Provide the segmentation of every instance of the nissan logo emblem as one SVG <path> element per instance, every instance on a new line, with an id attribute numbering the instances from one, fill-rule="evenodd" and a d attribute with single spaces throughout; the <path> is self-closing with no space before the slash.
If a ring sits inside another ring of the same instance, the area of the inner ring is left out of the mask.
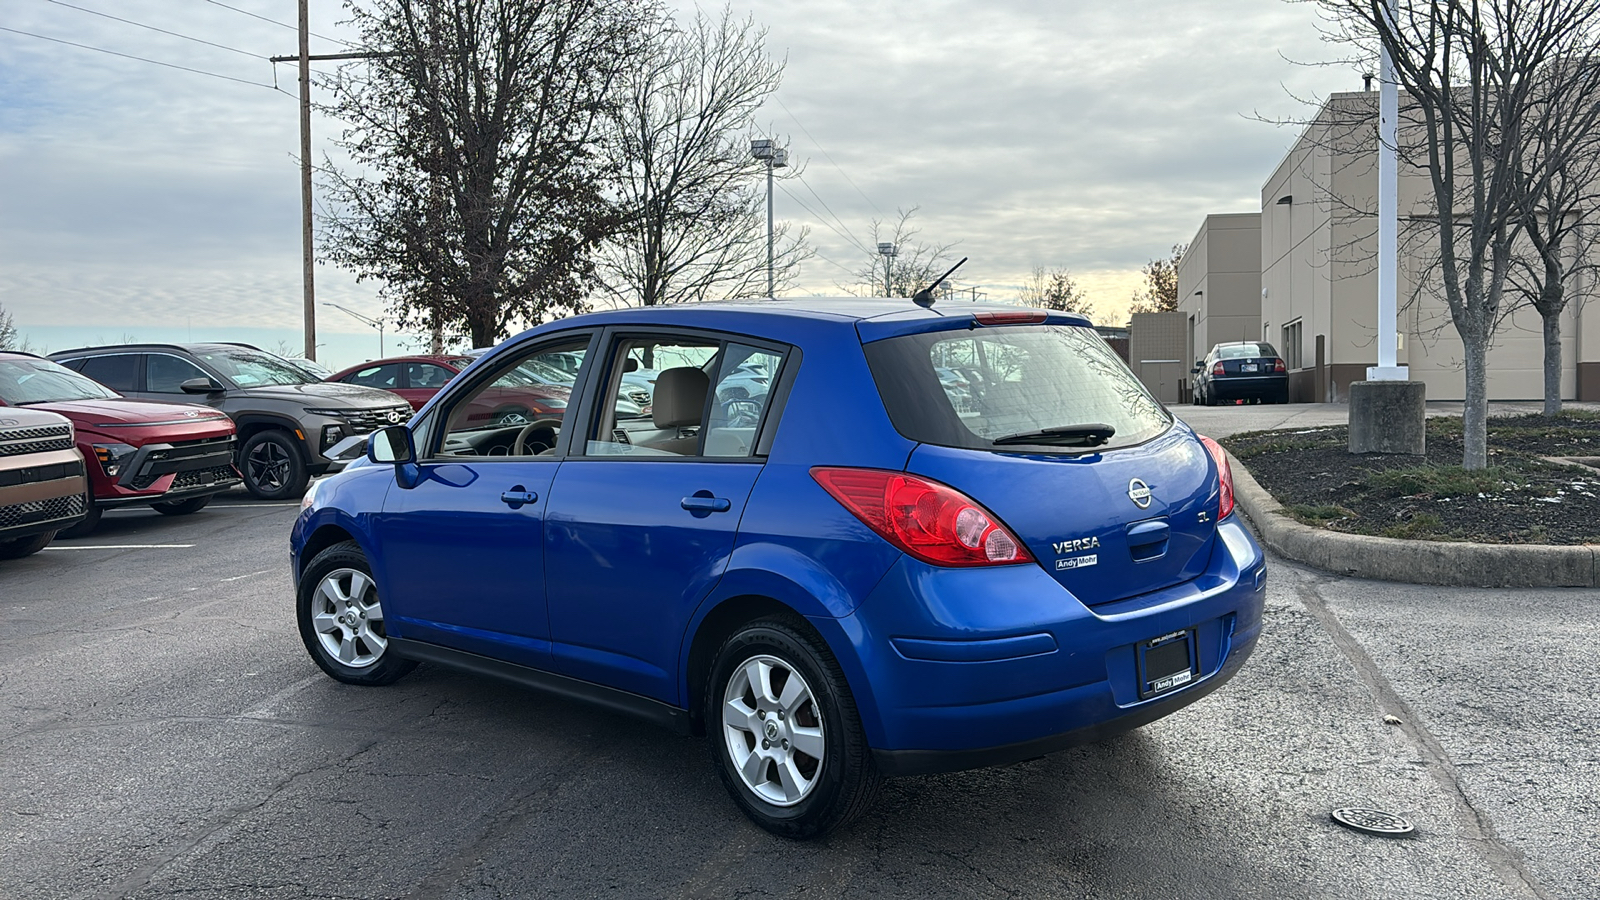
<path id="1" fill-rule="evenodd" d="M 1147 484 L 1140 479 L 1134 478 L 1129 483 L 1127 494 L 1130 500 L 1141 509 L 1147 509 L 1152 503 L 1152 493 Z"/>

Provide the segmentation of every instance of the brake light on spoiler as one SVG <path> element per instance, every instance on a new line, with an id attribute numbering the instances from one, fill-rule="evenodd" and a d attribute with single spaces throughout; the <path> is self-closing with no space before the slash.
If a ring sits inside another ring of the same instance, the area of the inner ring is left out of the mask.
<path id="1" fill-rule="evenodd" d="M 975 324 L 986 326 L 1017 325 L 1026 324 L 1044 324 L 1047 320 L 1048 314 L 1041 311 L 1021 311 L 1017 312 L 983 312 L 974 314 Z"/>

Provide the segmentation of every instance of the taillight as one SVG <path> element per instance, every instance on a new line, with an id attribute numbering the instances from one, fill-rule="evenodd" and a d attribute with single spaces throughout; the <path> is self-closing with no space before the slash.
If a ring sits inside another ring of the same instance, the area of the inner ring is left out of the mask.
<path id="1" fill-rule="evenodd" d="M 1212 374 L 1215 376 L 1224 376 L 1224 367 L 1222 361 L 1217 361 L 1212 368 Z"/>
<path id="2" fill-rule="evenodd" d="M 960 567 L 1032 563 L 1033 559 L 1017 538 L 996 517 L 972 499 L 946 485 L 906 473 L 872 469 L 819 467 L 811 470 L 812 477 L 855 516 L 896 547 L 928 564 Z"/>
<path id="3" fill-rule="evenodd" d="M 1274 372 L 1279 373 L 1286 373 L 1286 366 L 1284 361 L 1280 358 L 1275 360 L 1274 365 Z"/>
<path id="4" fill-rule="evenodd" d="M 1220 502 L 1218 516 L 1219 521 L 1230 514 L 1234 507 L 1234 488 L 1230 465 L 1225 452 L 1218 443 L 1208 437 L 1201 436 L 1200 440 L 1216 464 L 1220 481 Z"/>

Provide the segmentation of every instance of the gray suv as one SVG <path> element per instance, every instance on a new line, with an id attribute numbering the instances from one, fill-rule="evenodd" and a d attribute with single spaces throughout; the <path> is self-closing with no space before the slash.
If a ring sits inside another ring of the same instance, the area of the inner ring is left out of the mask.
<path id="1" fill-rule="evenodd" d="M 128 397 L 151 400 L 204 403 L 228 414 L 238 427 L 237 466 L 251 495 L 268 500 L 297 499 L 304 493 L 309 478 L 342 465 L 324 454 L 342 439 L 408 420 L 412 411 L 408 403 L 395 394 L 380 389 L 320 381 L 280 357 L 246 344 L 228 343 L 132 344 L 72 349 L 51 354 L 49 358 Z"/>

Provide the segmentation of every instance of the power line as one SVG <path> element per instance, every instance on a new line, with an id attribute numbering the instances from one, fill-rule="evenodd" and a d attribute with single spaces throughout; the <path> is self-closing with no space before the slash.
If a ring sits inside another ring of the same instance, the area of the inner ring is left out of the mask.
<path id="1" fill-rule="evenodd" d="M 831 231 L 849 243 L 857 249 L 867 252 L 864 248 L 851 237 L 837 228 L 824 217 L 817 213 L 801 199 L 779 183 L 778 187 L 787 196 L 799 205 Z"/>
<path id="2" fill-rule="evenodd" d="M 153 31 L 163 34 L 221 49 L 262 60 L 268 60 L 266 56 L 171 31 L 106 13 L 67 3 L 62 0 L 45 0 L 49 3 Z"/>
<path id="3" fill-rule="evenodd" d="M 273 19 L 214 0 L 204 0 L 204 2 L 272 24 L 292 30 L 299 31 L 298 26 L 286 23 Z M 308 35 L 349 47 L 357 46 L 341 39 L 322 35 L 308 31 Z"/>
<path id="4" fill-rule="evenodd" d="M 865 244 L 855 237 L 848 227 L 826 202 L 804 178 L 798 171 L 794 174 L 811 194 L 834 219 L 846 233 L 851 235 L 852 240 L 858 248 L 870 253 Z"/>
<path id="5" fill-rule="evenodd" d="M 291 96 L 276 86 L 212 72 L 141 57 L 101 48 L 6 27 L 0 25 L 0 31 L 12 33 L 102 53 L 118 57 L 207 76 L 261 88 Z"/>
<path id="6" fill-rule="evenodd" d="M 873 208 L 881 216 L 885 215 L 867 195 L 862 191 L 842 168 L 832 158 L 817 140 L 782 102 L 777 96 L 772 97 L 784 111 L 816 146 L 823 155 L 845 179 Z"/>

